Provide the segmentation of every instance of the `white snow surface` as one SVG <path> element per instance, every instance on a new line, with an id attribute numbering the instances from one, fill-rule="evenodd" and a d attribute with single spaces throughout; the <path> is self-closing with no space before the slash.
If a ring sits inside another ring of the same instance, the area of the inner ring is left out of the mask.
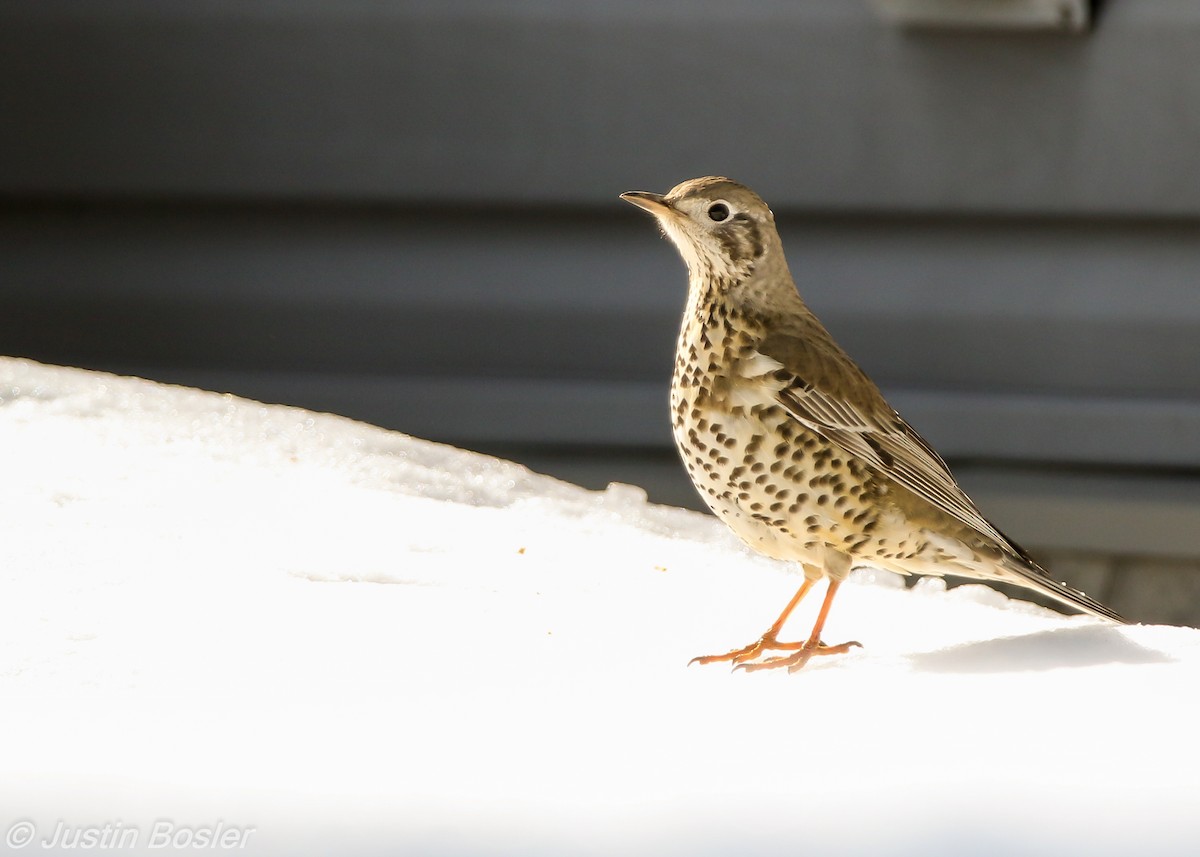
<path id="1" fill-rule="evenodd" d="M 802 579 L 792 567 L 752 555 L 714 518 L 648 503 L 642 490 L 621 484 L 594 493 L 497 460 L 341 418 L 147 381 L 0 358 L 0 831 L 37 835 L 23 851 L 55 854 L 54 829 L 134 831 L 113 852 L 152 854 L 151 830 L 251 829 L 235 850 L 250 854 L 593 855 L 1054 855 L 1195 854 L 1200 844 L 1200 632 L 1180 627 L 1115 627 L 1090 618 L 1067 618 L 973 585 L 949 590 L 935 580 L 908 590 L 890 573 L 859 570 L 839 595 L 824 636 L 865 644 L 847 656 L 819 659 L 795 675 L 687 665 L 690 658 L 748 644 L 770 624 Z M 796 615 L 785 636 L 806 635 L 820 591 Z"/>

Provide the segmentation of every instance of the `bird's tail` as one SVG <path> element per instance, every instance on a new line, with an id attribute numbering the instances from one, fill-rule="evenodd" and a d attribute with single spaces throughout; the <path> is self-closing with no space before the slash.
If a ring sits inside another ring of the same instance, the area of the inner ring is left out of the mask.
<path id="1" fill-rule="evenodd" d="M 1052 578 L 1047 572 L 1031 560 L 1024 557 L 1005 557 L 1003 565 L 1018 578 L 1017 582 L 1042 593 L 1066 605 L 1087 613 L 1121 624 L 1128 624 L 1128 620 L 1086 594 Z"/>

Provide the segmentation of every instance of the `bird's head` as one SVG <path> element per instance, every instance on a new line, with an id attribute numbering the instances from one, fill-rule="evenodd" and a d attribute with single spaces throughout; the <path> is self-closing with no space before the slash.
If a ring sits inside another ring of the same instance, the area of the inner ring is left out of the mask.
<path id="1" fill-rule="evenodd" d="M 693 280 L 710 281 L 719 287 L 727 287 L 746 281 L 766 257 L 778 254 L 779 243 L 772 212 L 761 198 L 750 189 L 727 178 L 711 176 L 684 181 L 664 195 L 634 190 L 620 195 L 622 199 L 648 211 L 655 216 L 664 233 L 672 240 L 686 263 Z"/>

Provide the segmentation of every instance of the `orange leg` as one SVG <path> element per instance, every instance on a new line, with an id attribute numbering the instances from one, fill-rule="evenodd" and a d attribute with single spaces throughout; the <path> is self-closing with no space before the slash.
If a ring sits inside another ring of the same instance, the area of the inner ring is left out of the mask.
<path id="1" fill-rule="evenodd" d="M 768 650 L 794 650 L 801 649 L 807 644 L 797 642 L 781 643 L 776 638 L 792 612 L 817 581 L 807 578 L 775 622 L 759 640 L 745 647 L 731 651 L 725 654 L 698 657 L 689 662 L 689 666 L 694 663 L 705 664 L 726 661 L 731 661 L 736 665 L 755 659 Z"/>
<path id="2" fill-rule="evenodd" d="M 821 643 L 821 634 L 834 598 L 841 584 L 841 581 L 830 580 L 828 590 L 809 638 L 803 644 L 787 646 L 799 650 L 788 656 L 772 658 L 756 663 L 748 663 L 737 661 L 737 668 L 749 671 L 786 667 L 790 673 L 801 669 L 812 657 L 845 653 L 852 648 L 862 646 L 858 642 L 852 641 L 832 646 Z"/>

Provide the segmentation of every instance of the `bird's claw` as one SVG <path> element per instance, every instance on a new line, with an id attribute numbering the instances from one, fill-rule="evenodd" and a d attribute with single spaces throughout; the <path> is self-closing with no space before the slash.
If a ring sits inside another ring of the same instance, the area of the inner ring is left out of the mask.
<path id="1" fill-rule="evenodd" d="M 762 652 L 762 640 L 749 646 L 720 655 L 700 656 L 694 658 L 689 661 L 688 666 L 695 664 L 703 665 L 725 661 L 731 661 L 736 665 L 757 658 Z"/>
<path id="2" fill-rule="evenodd" d="M 861 644 L 855 640 L 831 646 L 820 642 L 809 641 L 796 647 L 798 650 L 789 655 L 769 658 L 751 663 L 747 660 L 735 661 L 734 671 L 742 670 L 752 672 L 785 667 L 790 674 L 802 669 L 813 657 L 848 653 L 853 648 L 861 648 Z"/>
<path id="3" fill-rule="evenodd" d="M 688 666 L 698 663 L 702 665 L 719 662 L 730 661 L 737 667 L 757 659 L 766 651 L 790 651 L 804 648 L 805 643 L 797 642 L 779 642 L 772 634 L 767 634 L 755 642 L 747 646 L 719 655 L 702 656 L 694 658 L 689 662 Z"/>
<path id="4" fill-rule="evenodd" d="M 687 665 L 698 664 L 703 665 L 720 662 L 732 662 L 734 671 L 743 670 L 750 672 L 787 666 L 789 673 L 801 669 L 812 657 L 847 653 L 851 648 L 862 647 L 857 641 L 851 641 L 831 646 L 819 641 L 794 642 L 782 643 L 773 638 L 765 637 L 752 644 L 720 655 L 702 656 L 694 658 Z M 757 660 L 767 650 L 776 651 L 793 651 L 790 655 L 773 657 L 762 660 Z"/>

